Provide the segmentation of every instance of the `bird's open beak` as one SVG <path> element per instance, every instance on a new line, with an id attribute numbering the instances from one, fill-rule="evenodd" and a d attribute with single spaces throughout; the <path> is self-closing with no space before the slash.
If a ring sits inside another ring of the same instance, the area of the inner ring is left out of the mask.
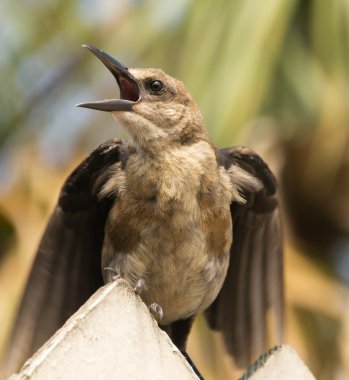
<path id="1" fill-rule="evenodd" d="M 132 106 L 140 100 L 140 91 L 137 82 L 125 66 L 118 61 L 101 50 L 89 45 L 82 45 L 90 51 L 105 65 L 115 78 L 120 88 L 120 99 L 111 99 L 100 101 L 81 103 L 77 104 L 78 107 L 82 107 L 109 112 L 118 111 L 132 111 Z"/>

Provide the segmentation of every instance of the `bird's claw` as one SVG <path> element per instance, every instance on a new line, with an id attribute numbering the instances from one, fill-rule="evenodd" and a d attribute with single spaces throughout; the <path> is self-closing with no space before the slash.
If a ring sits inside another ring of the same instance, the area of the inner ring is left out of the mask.
<path id="1" fill-rule="evenodd" d="M 141 294 L 145 286 L 145 280 L 143 279 L 139 279 L 136 284 L 134 288 L 133 289 L 136 294 L 139 295 Z"/>
<path id="2" fill-rule="evenodd" d="M 163 311 L 161 307 L 161 306 L 156 303 L 152 303 L 149 307 L 149 309 L 150 313 L 151 313 L 158 323 L 162 320 L 163 316 Z"/>
<path id="3" fill-rule="evenodd" d="M 109 272 L 111 272 L 112 275 L 111 278 L 114 282 L 115 281 L 121 278 L 121 276 L 114 268 L 110 267 L 106 267 L 105 266 L 104 271 Z"/>

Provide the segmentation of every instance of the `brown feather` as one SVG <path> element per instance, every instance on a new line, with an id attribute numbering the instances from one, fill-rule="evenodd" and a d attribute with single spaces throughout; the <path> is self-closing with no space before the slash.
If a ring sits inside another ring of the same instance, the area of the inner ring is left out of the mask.
<path id="1" fill-rule="evenodd" d="M 99 176 L 112 164 L 120 159 L 120 140 L 110 140 L 93 151 L 88 158 L 81 163 L 68 178 L 62 188 L 58 204 L 49 221 L 41 241 L 32 267 L 3 362 L 3 374 L 11 374 L 21 366 L 25 360 L 39 348 L 103 283 L 100 267 L 101 255 L 101 247 L 104 235 L 104 224 L 112 199 L 105 199 L 99 202 L 95 190 L 95 183 L 99 180 Z"/>
<path id="2" fill-rule="evenodd" d="M 236 359 L 237 365 L 246 365 L 259 353 L 266 341 L 266 313 L 269 308 L 275 308 L 277 328 L 282 330 L 282 246 L 275 178 L 263 160 L 249 148 L 241 147 L 218 150 L 209 139 L 199 108 L 181 82 L 158 69 L 128 69 L 102 51 L 89 46 L 89 50 L 99 57 L 112 73 L 120 86 L 121 99 L 79 104 L 86 107 L 111 111 L 116 118 L 122 122 L 132 141 L 129 146 L 116 139 L 100 146 L 71 174 L 62 189 L 58 204 L 50 220 L 39 247 L 21 305 L 9 350 L 9 366 L 13 370 L 60 327 L 69 316 L 103 283 L 101 268 L 111 267 L 134 287 L 139 279 L 146 281 L 141 296 L 146 305 L 156 302 L 163 308 L 163 318 L 161 322 L 172 335 L 173 340 L 184 350 L 192 319 L 198 313 L 205 311 L 211 326 L 222 331 L 229 351 Z M 159 91 L 151 87 L 153 80 L 161 84 Z M 103 280 L 111 281 L 113 276 L 105 275 Z M 229 253 L 231 261 L 228 271 Z"/>
<path id="3" fill-rule="evenodd" d="M 283 256 L 281 222 L 276 191 L 276 182 L 274 176 L 262 159 L 251 150 L 243 147 L 221 149 L 217 155 L 217 161 L 228 170 L 231 165 L 237 165 L 255 177 L 263 184 L 263 188 L 255 192 L 247 187 L 242 190 L 247 203 L 243 204 L 233 203 L 231 207 L 233 220 L 233 243 L 231 249 L 231 260 L 227 275 L 221 291 L 216 300 L 205 313 L 211 327 L 218 330 L 222 331 L 228 350 L 233 356 L 237 365 L 241 367 L 245 367 L 268 347 L 267 320 L 267 313 L 271 308 L 275 316 L 275 330 L 276 340 L 273 344 L 280 343 L 282 339 L 283 319 Z"/>

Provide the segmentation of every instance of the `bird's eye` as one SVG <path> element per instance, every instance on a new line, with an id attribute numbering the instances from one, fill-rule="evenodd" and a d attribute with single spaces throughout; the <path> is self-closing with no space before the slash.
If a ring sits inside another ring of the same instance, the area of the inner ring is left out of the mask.
<path id="1" fill-rule="evenodd" d="M 164 83 L 159 80 L 154 80 L 150 82 L 149 82 L 148 86 L 151 91 L 151 92 L 156 93 L 160 93 L 162 92 L 164 88 Z"/>

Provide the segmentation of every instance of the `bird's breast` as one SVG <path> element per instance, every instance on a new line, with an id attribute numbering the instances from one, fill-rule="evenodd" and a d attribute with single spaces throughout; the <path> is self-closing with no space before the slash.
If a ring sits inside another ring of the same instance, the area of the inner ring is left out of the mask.
<path id="1" fill-rule="evenodd" d="M 175 320 L 185 318 L 204 310 L 212 303 L 222 286 L 229 262 L 229 251 L 232 240 L 232 230 L 230 212 L 230 196 L 226 190 L 225 182 L 221 180 L 216 164 L 208 160 L 200 163 L 200 158 L 205 158 L 201 151 L 199 159 L 191 156 L 189 161 L 179 157 L 167 171 L 162 161 L 155 171 L 145 162 L 141 171 L 138 167 L 125 174 L 123 189 L 118 192 L 118 198 L 111 210 L 107 221 L 104 245 L 102 255 L 102 267 L 112 267 L 133 286 L 142 278 L 146 284 L 141 296 L 146 304 L 157 303 L 164 309 L 164 325 Z"/>
<path id="2" fill-rule="evenodd" d="M 134 287 L 139 279 L 145 280 L 145 287 L 141 295 L 142 299 L 148 306 L 155 302 L 162 307 L 164 314 L 162 323 L 166 325 L 176 320 L 186 318 L 204 310 L 213 302 L 222 286 L 227 271 L 229 260 L 229 251 L 214 252 L 210 251 L 215 244 L 212 237 L 215 231 L 208 231 L 193 223 L 188 222 L 179 226 L 171 222 L 164 223 L 150 218 L 143 221 L 141 230 L 138 223 L 130 228 L 128 223 L 123 226 L 119 225 L 121 231 L 129 234 L 130 240 L 121 238 L 118 242 L 115 236 L 120 235 L 110 230 L 106 237 L 103 252 L 103 267 L 112 267 Z M 231 240 L 231 231 L 229 223 L 218 233 L 225 235 L 224 239 Z"/>

